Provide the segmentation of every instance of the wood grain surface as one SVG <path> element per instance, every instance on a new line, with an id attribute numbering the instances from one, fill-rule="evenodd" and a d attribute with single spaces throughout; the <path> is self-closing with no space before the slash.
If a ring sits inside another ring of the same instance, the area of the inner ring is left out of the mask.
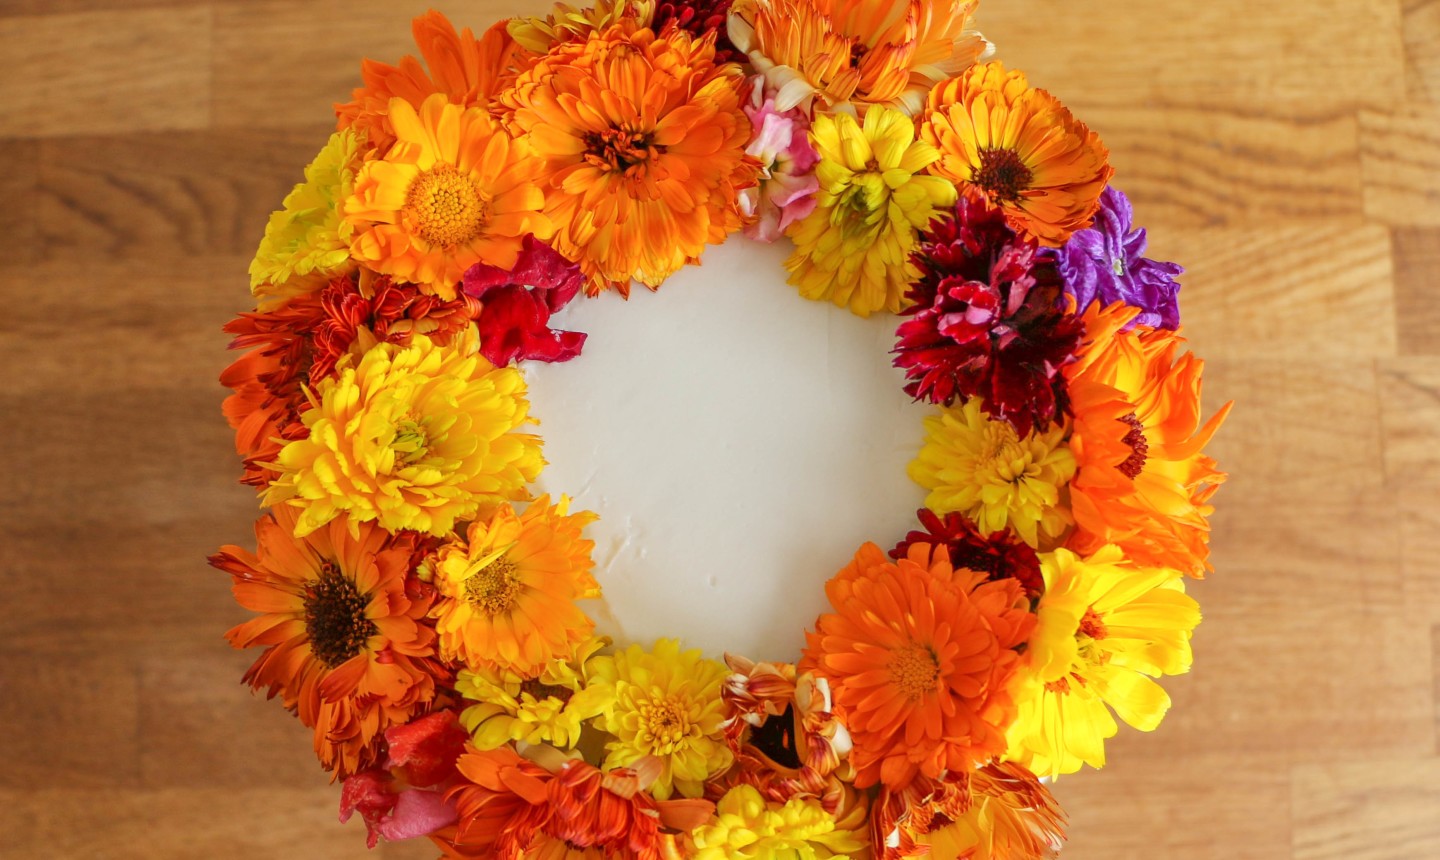
<path id="1" fill-rule="evenodd" d="M 1432 860 L 1440 857 L 1440 757 L 1437 752 L 1440 628 L 1440 6 L 1438 0 L 1089 0 L 986 0 L 979 23 L 1006 59 L 1063 99 L 1111 145 L 1117 183 L 1132 194 L 1155 256 L 1187 265 L 1182 301 L 1193 347 L 1208 360 L 1207 401 L 1240 403 L 1212 450 L 1231 473 L 1214 520 L 1214 576 L 1194 589 L 1205 611 L 1193 673 L 1167 682 L 1176 704 L 1158 733 L 1125 732 L 1111 744 L 1109 768 L 1062 779 L 1057 790 L 1073 821 L 1067 860 Z M 257 506 L 238 475 L 216 376 L 227 361 L 220 325 L 247 304 L 245 268 L 266 220 L 326 135 L 330 105 L 356 84 L 362 56 L 393 60 L 409 49 L 408 19 L 430 5 L 419 0 L 0 0 L 0 300 L 0 446 L 12 459 L 0 471 L 0 856 L 7 858 L 335 858 L 364 856 L 362 827 L 335 824 L 337 791 L 312 762 L 307 734 L 281 709 L 237 684 L 250 657 L 230 651 L 219 634 L 245 616 L 203 558 L 224 542 L 245 542 Z M 455 20 L 479 29 L 502 16 L 545 9 L 540 0 L 434 1 Z M 384 846 L 381 860 L 433 856 L 424 846 Z"/>

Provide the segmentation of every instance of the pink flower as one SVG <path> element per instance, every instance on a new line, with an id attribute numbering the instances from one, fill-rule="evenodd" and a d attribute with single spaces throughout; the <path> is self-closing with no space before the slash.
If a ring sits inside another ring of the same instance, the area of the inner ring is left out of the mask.
<path id="1" fill-rule="evenodd" d="M 769 243 L 781 237 L 791 224 L 808 216 L 816 206 L 815 196 L 820 184 L 812 172 L 820 157 L 808 138 L 810 122 L 804 111 L 798 108 L 780 112 L 775 106 L 774 93 L 765 92 L 762 75 L 752 79 L 752 103 L 744 108 L 752 123 L 753 136 L 746 152 L 760 161 L 762 168 L 758 185 L 741 191 L 739 200 L 742 211 L 751 220 L 743 231 L 747 237 Z"/>
<path id="2" fill-rule="evenodd" d="M 444 799 L 444 793 L 458 778 L 456 763 L 468 735 L 460 725 L 454 711 L 437 711 L 407 724 L 386 730 L 385 737 L 389 750 L 385 767 L 359 772 L 346 779 L 342 787 L 339 820 L 346 823 L 357 810 L 366 824 L 368 847 L 374 848 L 380 838 L 397 841 L 423 836 L 455 823 L 458 817 L 455 807 Z"/>

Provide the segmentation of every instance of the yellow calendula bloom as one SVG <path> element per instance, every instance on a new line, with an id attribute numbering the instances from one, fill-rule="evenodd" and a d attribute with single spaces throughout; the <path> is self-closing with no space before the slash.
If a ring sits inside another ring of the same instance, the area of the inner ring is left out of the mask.
<path id="1" fill-rule="evenodd" d="M 583 670 L 584 663 L 609 641 L 602 637 L 592 637 L 577 648 L 570 658 L 553 661 L 536 676 L 528 678 L 508 669 L 488 668 L 459 671 L 455 689 L 467 699 L 479 703 L 463 710 L 460 719 L 478 749 L 491 750 L 508 743 L 547 744 L 561 750 L 572 750 L 578 743 L 584 722 L 601 715 L 613 701 L 613 687 L 589 686 Z"/>
<path id="2" fill-rule="evenodd" d="M 699 650 L 681 651 L 678 640 L 660 638 L 648 653 L 637 644 L 613 655 L 594 658 L 587 664 L 592 686 L 612 688 L 614 703 L 597 725 L 614 737 L 606 746 L 605 768 L 629 767 L 650 755 L 658 759 L 663 770 L 650 789 L 656 800 L 666 800 L 676 793 L 695 799 L 704 794 L 704 781 L 724 771 L 734 759 L 724 740 L 722 725 L 728 715 L 720 694 L 722 684 L 729 673 L 724 664 L 703 658 Z"/>
<path id="3" fill-rule="evenodd" d="M 305 181 L 296 185 L 283 202 L 283 207 L 271 215 L 256 255 L 250 265 L 251 290 L 263 309 L 286 299 L 320 289 L 333 277 L 347 273 L 355 267 L 348 250 L 354 227 L 344 219 L 342 207 L 354 190 L 357 172 L 362 162 L 363 137 L 349 129 L 332 134 L 326 145 L 305 169 Z"/>
<path id="4" fill-rule="evenodd" d="M 741 785 L 729 790 L 717 804 L 716 819 L 690 833 L 695 849 L 691 860 L 843 860 L 870 856 L 864 804 L 855 805 L 843 821 L 826 812 L 815 799 L 796 797 L 783 804 L 767 803 L 755 786 Z"/>
<path id="5" fill-rule="evenodd" d="M 592 34 L 625 20 L 633 20 L 638 26 L 649 27 L 653 19 L 656 4 L 655 0 L 596 0 L 592 6 L 577 8 L 565 3 L 556 3 L 549 15 L 542 17 L 515 17 L 506 24 L 509 35 L 522 47 L 537 54 L 545 54 L 557 43 L 587 39 Z"/>
<path id="6" fill-rule="evenodd" d="M 983 413 L 979 399 L 974 397 L 961 405 L 944 409 L 925 420 L 926 442 L 907 470 L 911 478 L 930 491 L 924 505 L 937 513 L 961 512 L 974 521 L 982 535 L 1004 530 L 1008 525 L 1033 548 L 1062 535 L 1072 520 L 1060 504 L 1060 492 L 1075 474 L 1075 458 L 1063 443 L 1064 427 L 1057 425 L 1046 431 L 1033 431 L 1022 439 L 1009 422 L 993 420 Z"/>
<path id="7" fill-rule="evenodd" d="M 950 181 L 921 173 L 940 156 L 934 146 L 915 140 L 915 128 L 909 117 L 892 108 L 874 107 L 866 113 L 863 126 L 847 114 L 817 116 L 810 137 L 821 158 L 815 173 L 820 185 L 815 211 L 787 231 L 797 248 L 786 264 L 790 281 L 806 299 L 828 300 L 863 317 L 878 310 L 899 312 L 907 285 L 918 275 L 908 259 L 920 230 L 936 216 L 938 208 L 953 205 L 957 192 Z"/>
<path id="8" fill-rule="evenodd" d="M 309 534 L 344 511 L 352 523 L 375 521 L 388 531 L 412 530 L 437 535 L 449 534 L 457 520 L 475 515 L 482 505 L 527 498 L 526 484 L 537 478 L 544 464 L 538 436 L 515 431 L 530 422 L 524 378 L 513 368 L 497 369 L 478 354 L 478 335 L 473 326 L 447 346 L 439 346 L 423 335 L 414 335 L 408 347 L 379 343 L 356 362 L 351 355 L 341 359 L 336 376 L 322 381 L 302 419 L 310 435 L 285 445 L 272 467 L 281 473 L 264 495 L 264 505 L 287 504 L 301 509 L 295 535 Z"/>
<path id="9" fill-rule="evenodd" d="M 1154 731 L 1168 710 L 1171 699 L 1152 677 L 1188 672 L 1192 659 L 1190 638 L 1201 617 L 1197 602 L 1184 592 L 1183 577 L 1177 570 L 1134 567 L 1117 546 L 1107 545 L 1086 558 L 1064 549 L 1039 556 L 1047 588 L 1036 609 L 1038 619 L 1012 686 L 1019 713 L 1008 733 L 1007 759 L 1019 762 L 1037 774 L 1052 777 L 1079 770 L 1083 763 L 1098 768 L 1105 764 L 1104 742 L 1119 729 L 1110 712 L 1141 731 Z"/>

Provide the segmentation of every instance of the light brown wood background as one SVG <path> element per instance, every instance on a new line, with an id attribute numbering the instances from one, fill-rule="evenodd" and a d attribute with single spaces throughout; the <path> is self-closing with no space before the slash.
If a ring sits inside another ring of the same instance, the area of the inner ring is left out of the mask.
<path id="1" fill-rule="evenodd" d="M 1111 767 L 1062 780 L 1058 790 L 1074 821 L 1067 860 L 1440 859 L 1436 646 L 1440 606 L 1440 3 L 1435 0 L 986 0 L 980 22 L 1006 59 L 1069 103 L 1112 147 L 1117 183 L 1133 195 L 1156 256 L 1188 265 L 1182 303 L 1194 347 L 1208 359 L 1208 402 L 1240 401 L 1214 450 L 1232 474 L 1214 521 L 1215 576 L 1194 590 L 1205 608 L 1193 674 L 1169 682 L 1176 706 L 1157 734 L 1125 733 L 1110 745 Z M 244 616 L 204 557 L 222 543 L 246 540 L 256 503 L 239 484 L 216 376 L 227 360 L 220 325 L 247 304 L 245 267 L 267 218 L 327 134 L 329 105 L 355 86 L 361 56 L 393 60 L 409 49 L 408 19 L 426 8 L 424 0 L 0 0 L 0 529 L 0 855 L 9 858 L 317 858 L 362 856 L 362 828 L 335 824 L 336 791 L 312 762 L 307 734 L 280 709 L 238 686 L 248 656 L 227 650 L 220 632 Z M 434 0 L 457 21 L 480 29 L 502 15 L 543 9 L 539 0 Z M 426 857 L 430 851 L 386 846 L 379 858 Z"/>

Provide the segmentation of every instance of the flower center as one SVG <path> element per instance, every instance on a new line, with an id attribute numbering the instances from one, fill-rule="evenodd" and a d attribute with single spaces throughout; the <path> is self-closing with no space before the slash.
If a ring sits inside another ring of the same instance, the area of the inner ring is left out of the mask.
<path id="1" fill-rule="evenodd" d="M 548 699 L 558 699 L 562 705 L 567 703 L 575 692 L 566 686 L 546 684 L 536 679 L 530 679 L 522 682 L 520 691 L 522 695 L 528 693 L 537 701 L 542 701 Z"/>
<path id="2" fill-rule="evenodd" d="M 1093 607 L 1089 607 L 1080 621 L 1079 634 L 1095 640 L 1101 640 L 1108 637 L 1108 630 L 1103 621 Z"/>
<path id="3" fill-rule="evenodd" d="M 1024 164 L 1017 153 L 1010 149 L 998 148 L 984 148 L 979 151 L 980 165 L 973 172 L 971 182 L 985 191 L 992 200 L 1008 202 L 1018 201 L 1022 192 L 1028 189 L 1033 178 L 1032 172 Z"/>
<path id="4" fill-rule="evenodd" d="M 452 247 L 469 241 L 477 236 L 490 218 L 487 197 L 473 178 L 460 172 L 455 166 L 441 163 L 416 178 L 409 188 L 405 210 L 412 222 L 414 232 L 433 246 Z"/>
<path id="5" fill-rule="evenodd" d="M 1126 273 L 1126 262 L 1122 256 L 1116 256 L 1111 259 L 1111 270 L 1116 277 L 1123 277 Z"/>
<path id="6" fill-rule="evenodd" d="M 490 617 L 510 611 L 522 587 L 516 565 L 506 557 L 501 556 L 464 580 L 465 598 L 471 604 Z"/>
<path id="7" fill-rule="evenodd" d="M 360 653 L 369 637 L 379 632 L 377 626 L 364 615 L 368 600 L 358 592 L 353 581 L 342 574 L 334 563 L 326 561 L 318 579 L 308 584 L 304 601 L 306 631 L 312 651 L 316 658 L 326 666 L 333 669 Z"/>
<path id="8" fill-rule="evenodd" d="M 1023 452 L 1019 450 L 1019 440 L 1018 435 L 1010 424 L 1000 421 L 992 421 L 987 424 L 980 450 L 977 454 L 977 466 L 994 469 L 1008 469 L 1011 463 L 1021 456 Z"/>
<path id="9" fill-rule="evenodd" d="M 670 755 L 685 742 L 690 733 L 691 725 L 686 711 L 679 702 L 669 697 L 658 700 L 651 700 L 638 708 L 641 725 L 641 735 L 649 735 L 652 752 L 658 755 Z"/>
<path id="10" fill-rule="evenodd" d="M 651 144 L 651 134 L 612 128 L 599 132 L 587 133 L 584 137 L 587 152 L 585 158 L 590 164 L 610 172 L 621 173 L 649 161 L 664 148 Z"/>
<path id="11" fill-rule="evenodd" d="M 397 423 L 395 436 L 391 443 L 390 447 L 401 461 L 408 465 L 414 464 L 423 458 L 428 453 L 429 439 L 422 422 L 418 422 L 414 420 L 407 420 Z"/>
<path id="12" fill-rule="evenodd" d="M 939 678 L 940 670 L 936 657 L 931 650 L 917 643 L 910 643 L 909 645 L 893 652 L 888 667 L 891 679 L 897 689 L 910 701 L 915 701 L 934 691 Z"/>
<path id="13" fill-rule="evenodd" d="M 1121 439 L 1122 443 L 1130 447 L 1132 453 L 1128 458 L 1117 466 L 1118 470 L 1129 478 L 1134 479 L 1138 477 L 1147 461 L 1148 455 L 1148 441 L 1144 434 L 1144 427 L 1134 412 L 1117 420 L 1130 427 L 1129 432 Z"/>

